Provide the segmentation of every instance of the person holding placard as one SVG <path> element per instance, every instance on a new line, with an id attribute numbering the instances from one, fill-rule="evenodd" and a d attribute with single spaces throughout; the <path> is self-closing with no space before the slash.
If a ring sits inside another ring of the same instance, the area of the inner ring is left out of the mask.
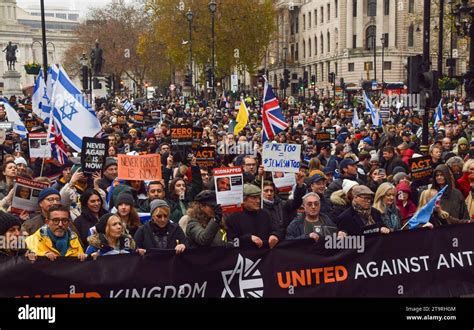
<path id="1" fill-rule="evenodd" d="M 228 240 L 234 243 L 234 246 L 263 248 L 263 246 L 272 248 L 276 246 L 281 239 L 281 232 L 276 222 L 271 219 L 267 212 L 261 209 L 261 189 L 252 184 L 245 184 L 243 189 L 244 201 L 242 205 L 244 210 L 241 212 L 232 213 L 225 221 L 228 232 Z"/>

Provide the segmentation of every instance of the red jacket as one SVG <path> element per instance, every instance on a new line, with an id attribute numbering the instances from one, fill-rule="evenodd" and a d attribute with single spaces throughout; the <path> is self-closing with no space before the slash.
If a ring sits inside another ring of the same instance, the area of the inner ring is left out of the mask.
<path id="1" fill-rule="evenodd" d="M 400 152 L 400 154 L 402 161 L 409 165 L 409 158 L 410 160 L 415 152 L 412 149 L 408 148 Z"/>
<path id="2" fill-rule="evenodd" d="M 460 190 L 465 198 L 469 195 L 470 191 L 469 172 L 465 172 L 461 178 L 456 181 L 456 188 Z"/>
<path id="3" fill-rule="evenodd" d="M 409 197 L 407 201 L 407 203 L 404 207 L 402 201 L 397 198 L 396 203 L 397 208 L 399 209 L 403 224 L 413 216 L 416 212 L 417 208 L 411 198 L 411 190 L 409 185 L 405 182 L 401 182 L 396 186 L 397 195 L 398 197 L 398 193 L 402 191 L 408 193 Z"/>

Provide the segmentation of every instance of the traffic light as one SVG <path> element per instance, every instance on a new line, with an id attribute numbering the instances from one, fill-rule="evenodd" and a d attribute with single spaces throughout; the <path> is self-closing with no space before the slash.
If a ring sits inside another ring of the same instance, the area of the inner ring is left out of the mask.
<path id="1" fill-rule="evenodd" d="M 335 83 L 335 73 L 333 72 L 329 72 L 328 77 L 328 81 L 331 83 Z"/>
<path id="2" fill-rule="evenodd" d="M 149 85 L 148 86 L 148 82 L 145 82 L 144 85 L 145 89 L 147 89 Z"/>
<path id="3" fill-rule="evenodd" d="M 303 85 L 304 87 L 303 82 L 303 78 L 300 77 L 298 80 L 299 84 L 299 88 L 302 89 L 304 88 Z"/>
<path id="4" fill-rule="evenodd" d="M 311 86 L 314 88 L 316 84 L 316 75 L 312 75 L 311 78 Z"/>
<path id="5" fill-rule="evenodd" d="M 110 91 L 112 88 L 112 76 L 108 75 L 110 76 L 105 77 L 106 79 L 106 83 L 105 81 L 106 87 L 106 89 Z"/>
<path id="6" fill-rule="evenodd" d="M 303 86 L 306 87 L 308 86 L 308 79 L 309 75 L 307 71 L 304 71 L 303 78 Z"/>
<path id="7" fill-rule="evenodd" d="M 407 63 L 407 83 L 408 93 L 413 94 L 419 93 L 420 91 L 419 78 L 423 72 L 423 60 L 422 55 L 418 55 L 414 56 L 409 56 Z"/>
<path id="8" fill-rule="evenodd" d="M 192 80 L 192 76 L 191 72 L 188 72 L 185 76 L 185 80 L 184 85 L 187 86 L 192 86 L 193 84 Z"/>
<path id="9" fill-rule="evenodd" d="M 213 76 L 212 68 L 208 68 L 206 72 L 207 77 L 207 81 L 208 81 L 210 86 L 212 86 Z"/>
<path id="10" fill-rule="evenodd" d="M 284 88 L 288 88 L 290 80 L 290 70 L 286 69 L 284 71 Z"/>
<path id="11" fill-rule="evenodd" d="M 347 85 L 345 83 L 344 78 L 340 78 L 340 86 L 342 90 L 346 90 Z"/>
<path id="12" fill-rule="evenodd" d="M 100 89 L 102 88 L 102 84 L 100 83 L 98 78 L 96 77 L 94 77 L 93 80 L 93 89 Z"/>
<path id="13" fill-rule="evenodd" d="M 421 73 L 419 76 L 418 82 L 421 89 L 421 104 L 426 107 L 435 108 L 439 102 L 441 96 L 441 92 L 438 85 L 438 81 L 440 77 L 438 71 L 430 71 Z"/>
<path id="14" fill-rule="evenodd" d="M 279 85 L 280 89 L 284 89 L 285 87 L 284 79 L 282 79 L 284 78 L 280 79 Z"/>

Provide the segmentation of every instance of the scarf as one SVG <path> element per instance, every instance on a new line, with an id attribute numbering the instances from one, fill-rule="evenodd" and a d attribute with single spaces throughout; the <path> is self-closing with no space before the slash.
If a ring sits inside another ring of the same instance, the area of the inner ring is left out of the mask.
<path id="1" fill-rule="evenodd" d="M 393 203 L 391 206 L 386 208 L 384 213 L 382 215 L 382 220 L 385 225 L 389 228 L 395 230 L 399 230 L 401 227 L 401 220 L 398 212 L 396 207 Z"/>
<path id="2" fill-rule="evenodd" d="M 47 230 L 48 237 L 52 240 L 53 246 L 54 247 L 59 251 L 61 256 L 65 256 L 68 250 L 69 246 L 69 232 L 70 231 L 66 230 L 64 236 L 60 237 L 55 236 L 50 229 L 49 227 Z"/>
<path id="3" fill-rule="evenodd" d="M 366 226 L 372 225 L 375 224 L 375 221 L 371 215 L 371 207 L 367 208 L 369 209 L 364 209 L 353 201 L 353 207 L 356 212 L 361 218 Z"/>

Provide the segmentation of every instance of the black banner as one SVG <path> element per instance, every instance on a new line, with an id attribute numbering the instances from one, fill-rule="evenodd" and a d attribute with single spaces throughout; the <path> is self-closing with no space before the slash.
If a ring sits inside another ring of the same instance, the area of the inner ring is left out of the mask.
<path id="1" fill-rule="evenodd" d="M 174 251 L 159 251 L 148 253 L 143 257 L 136 255 L 107 256 L 81 262 L 74 258 L 58 258 L 54 263 L 42 257 L 34 263 L 27 262 L 24 257 L 4 258 L 0 263 L 0 277 L 9 280 L 0 282 L 0 297 L 72 297 L 107 298 L 220 297 L 432 297 L 454 297 L 474 293 L 473 239 L 474 224 L 467 224 L 428 229 L 395 232 L 388 235 L 375 235 L 363 237 L 354 237 L 346 241 L 336 241 L 332 238 L 315 243 L 309 240 L 284 241 L 271 250 L 264 249 L 216 248 L 188 250 L 183 255 L 176 255 Z"/>
<path id="2" fill-rule="evenodd" d="M 171 125 L 171 135 L 172 151 L 174 162 L 180 162 L 184 163 L 188 162 L 190 156 L 192 156 L 193 132 L 193 126 L 189 125 Z"/>
<path id="3" fill-rule="evenodd" d="M 82 143 L 81 157 L 82 171 L 86 174 L 92 174 L 96 172 L 101 172 L 103 167 L 104 166 L 108 151 L 109 139 L 101 139 L 88 137 L 84 137 Z"/>
<path id="4" fill-rule="evenodd" d="M 204 168 L 212 167 L 215 165 L 216 151 L 215 147 L 199 147 L 194 151 L 194 155 L 196 158 L 196 162 L 199 167 Z"/>

